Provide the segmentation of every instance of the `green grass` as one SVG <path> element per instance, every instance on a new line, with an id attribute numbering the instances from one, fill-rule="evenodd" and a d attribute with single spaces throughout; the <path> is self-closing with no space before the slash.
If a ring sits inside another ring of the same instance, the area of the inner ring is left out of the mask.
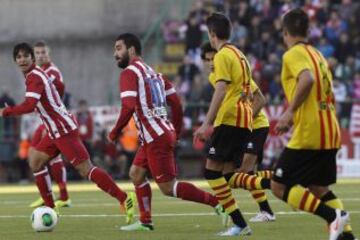
<path id="1" fill-rule="evenodd" d="M 96 240 L 127 239 L 131 240 L 144 239 L 164 240 L 173 239 L 195 240 L 204 239 L 223 239 L 214 235 L 223 229 L 220 220 L 209 207 L 162 196 L 158 190 L 153 191 L 153 208 L 155 231 L 151 232 L 122 232 L 118 230 L 125 220 L 124 216 L 119 215 L 119 207 L 116 201 L 99 191 L 95 191 L 87 185 L 70 184 L 70 194 L 74 207 L 62 209 L 60 220 L 55 230 L 50 233 L 36 233 L 32 230 L 30 222 L 31 209 L 27 205 L 38 196 L 33 187 L 0 187 L 0 240 L 27 240 L 34 239 L 38 240 L 45 239 L 73 240 L 92 239 Z M 283 203 L 277 200 L 268 192 L 268 196 L 273 210 L 279 213 L 275 223 L 264 223 L 250 224 L 254 234 L 246 239 L 259 240 L 305 240 L 316 240 L 328 238 L 324 222 L 318 217 L 293 211 Z M 360 237 L 360 196 L 359 185 L 355 183 L 338 184 L 334 189 L 337 195 L 342 198 L 347 209 L 352 212 L 351 216 L 353 228 L 356 235 Z M 241 209 L 247 220 L 257 212 L 257 206 L 248 193 L 242 190 L 236 190 L 235 195 Z M 204 183 L 197 182 L 197 184 L 204 185 Z"/>

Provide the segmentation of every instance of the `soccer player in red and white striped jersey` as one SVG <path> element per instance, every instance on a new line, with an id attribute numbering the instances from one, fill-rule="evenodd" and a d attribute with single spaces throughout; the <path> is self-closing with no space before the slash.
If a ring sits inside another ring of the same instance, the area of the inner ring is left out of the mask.
<path id="1" fill-rule="evenodd" d="M 34 52 L 36 65 L 40 66 L 50 78 L 61 98 L 63 97 L 65 90 L 65 86 L 62 75 L 60 71 L 52 62 L 50 58 L 50 48 L 45 42 L 41 41 L 34 44 Z M 66 184 L 67 178 L 66 169 L 63 160 L 60 154 L 52 159 L 47 165 L 48 170 L 50 170 L 51 176 L 53 180 L 57 183 L 59 190 L 60 195 L 58 199 L 56 200 L 55 205 L 61 207 L 68 207 L 71 205 L 71 201 L 68 195 Z M 47 132 L 45 127 L 42 123 L 37 129 L 34 134 L 31 143 L 31 148 L 33 148 L 46 136 Z M 29 207 L 37 207 L 42 205 L 45 203 L 41 197 L 40 198 L 31 203 Z"/>
<path id="2" fill-rule="evenodd" d="M 121 191 L 112 178 L 100 168 L 93 166 L 89 158 L 89 155 L 82 142 L 79 136 L 77 124 L 73 117 L 66 109 L 54 85 L 46 73 L 34 63 L 34 53 L 32 47 L 26 43 L 20 43 L 15 46 L 13 52 L 13 58 L 16 63 L 25 76 L 26 93 L 24 102 L 15 106 L 0 109 L 0 116 L 11 116 L 20 115 L 32 112 L 36 110 L 39 114 L 44 124 L 47 129 L 48 133 L 40 142 L 29 154 L 29 161 L 30 167 L 34 174 L 37 186 L 44 201 L 45 205 L 56 209 L 54 203 L 51 191 L 50 180 L 48 170 L 43 166 L 49 161 L 60 153 L 64 155 L 77 170 L 82 177 L 87 178 L 97 184 L 98 187 L 115 198 L 125 207 L 127 215 L 127 221 L 131 221 L 134 214 L 134 194 Z"/>
<path id="3" fill-rule="evenodd" d="M 139 39 L 135 35 L 128 33 L 119 35 L 115 43 L 114 56 L 120 68 L 124 69 L 121 73 L 119 81 L 120 96 L 122 102 L 120 115 L 118 121 L 109 135 L 109 141 L 115 141 L 132 116 L 135 118 L 142 142 L 142 147 L 139 148 L 130 174 L 135 185 L 140 211 L 140 222 L 122 228 L 122 230 L 153 230 L 151 219 L 151 190 L 149 185 L 144 176 L 147 170 L 150 172 L 161 190 L 165 195 L 205 204 L 217 208 L 222 208 L 219 204 L 217 199 L 211 194 L 202 190 L 187 182 L 177 181 L 176 176 L 174 152 L 177 136 L 181 130 L 182 114 L 181 105 L 176 96 L 174 88 L 161 75 L 157 73 L 141 59 L 141 44 Z M 172 97 L 174 101 L 173 108 L 176 117 L 172 119 L 175 126 L 169 121 L 166 107 L 167 103 Z"/>

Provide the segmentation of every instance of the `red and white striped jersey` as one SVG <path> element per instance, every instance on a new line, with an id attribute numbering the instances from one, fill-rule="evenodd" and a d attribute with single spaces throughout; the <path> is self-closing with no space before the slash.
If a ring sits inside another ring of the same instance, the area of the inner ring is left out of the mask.
<path id="1" fill-rule="evenodd" d="M 136 60 L 131 61 L 128 67 L 122 71 L 120 78 L 120 95 L 122 102 L 122 107 L 119 119 L 113 130 L 110 134 L 110 138 L 113 138 L 120 133 L 121 129 L 125 126 L 131 117 L 133 116 L 140 135 L 140 139 L 147 143 L 149 143 L 166 132 L 167 131 L 175 131 L 179 134 L 181 130 L 182 122 L 182 111 L 180 102 L 175 94 L 176 92 L 171 83 L 164 77 L 160 74 L 156 72 L 139 58 L 134 59 Z M 168 120 L 167 103 L 170 103 L 172 111 L 172 123 Z M 171 100 L 172 96 L 175 99 Z M 173 122 L 175 126 L 175 130 L 173 124 Z"/>
<path id="2" fill-rule="evenodd" d="M 62 74 L 61 73 L 57 66 L 50 62 L 50 63 L 42 65 L 41 67 L 55 86 L 60 96 L 63 97 L 63 96 L 65 92 L 65 87 Z"/>
<path id="3" fill-rule="evenodd" d="M 59 94 L 51 80 L 45 72 L 40 67 L 33 65 L 30 71 L 25 75 L 26 81 L 25 80 L 26 88 L 25 101 L 18 105 L 5 108 L 3 112 L 4 116 L 19 115 L 31 112 L 36 109 L 48 131 L 50 138 L 58 138 L 76 129 L 77 129 L 77 124 L 73 116 L 68 112 L 61 99 Z"/>

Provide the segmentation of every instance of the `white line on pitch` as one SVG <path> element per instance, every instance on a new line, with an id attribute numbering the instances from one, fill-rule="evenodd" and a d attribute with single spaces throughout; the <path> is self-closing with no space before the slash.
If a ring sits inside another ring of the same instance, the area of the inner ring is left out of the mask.
<path id="1" fill-rule="evenodd" d="M 105 203 L 102 202 L 97 200 L 89 199 L 88 200 L 74 201 L 73 204 L 76 207 L 100 206 L 116 206 L 120 205 L 116 202 L 112 203 L 111 202 Z M 157 200 L 153 202 L 163 202 L 160 204 L 191 204 L 191 202 L 183 201 L 178 201 L 174 199 L 169 198 L 169 199 L 157 199 Z M 15 205 L 28 204 L 28 201 L 20 200 L 5 200 L 1 201 L 0 199 L 0 205 Z M 360 201 L 360 198 L 340 198 L 342 201 L 347 202 L 356 202 Z M 283 202 L 277 199 L 271 199 L 267 202 L 274 203 L 283 203 Z M 241 199 L 242 204 L 243 203 L 249 203 L 254 201 L 250 199 Z M 170 199 L 175 201 L 173 202 L 168 200 Z"/>
<path id="2" fill-rule="evenodd" d="M 63 215 L 60 215 L 61 218 L 86 218 L 117 217 L 122 217 L 125 215 L 113 214 L 67 214 Z M 152 214 L 152 216 L 157 217 L 177 217 L 198 216 L 209 216 L 216 215 L 215 213 L 211 213 L 208 212 L 204 213 L 172 213 L 156 214 Z M 307 214 L 306 212 L 302 212 L 290 211 L 288 212 L 282 211 L 274 213 L 277 215 L 298 215 Z M 3 219 L 10 218 L 29 218 L 29 216 L 25 215 L 0 215 L 0 219 L 3 218 Z M 243 215 L 253 215 L 257 214 L 257 212 L 243 212 Z M 360 211 L 349 211 L 350 214 L 360 214 Z"/>

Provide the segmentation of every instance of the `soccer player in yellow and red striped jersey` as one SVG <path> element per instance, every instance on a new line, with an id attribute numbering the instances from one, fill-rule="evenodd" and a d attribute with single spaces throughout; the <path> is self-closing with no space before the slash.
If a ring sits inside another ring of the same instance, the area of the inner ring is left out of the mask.
<path id="1" fill-rule="evenodd" d="M 243 53 L 234 46 L 228 43 L 231 32 L 231 25 L 229 19 L 223 15 L 218 13 L 214 13 L 208 17 L 206 22 L 208 29 L 208 34 L 211 45 L 217 52 L 214 58 L 214 93 L 205 120 L 201 126 L 194 134 L 194 142 L 200 139 L 205 140 L 209 128 L 213 125 L 214 131 L 210 139 L 210 143 L 205 170 L 205 177 L 217 198 L 224 208 L 225 212 L 229 214 L 235 225 L 226 231 L 219 234 L 221 236 L 250 235 L 252 231 L 246 223 L 236 203 L 231 191 L 230 178 L 237 178 L 242 176 L 243 182 L 253 187 L 264 188 L 265 182 L 255 176 L 233 173 L 235 164 L 239 157 L 244 152 L 248 137 L 251 132 L 252 124 L 252 109 L 250 100 L 251 96 L 250 87 L 251 71 L 249 63 Z M 229 178 L 224 178 L 226 174 Z"/>
<path id="2" fill-rule="evenodd" d="M 287 146 L 281 155 L 274 174 L 271 184 L 272 191 L 276 196 L 295 208 L 309 212 L 319 216 L 326 220 L 329 226 L 329 240 L 346 239 L 354 239 L 350 226 L 345 227 L 345 233 L 343 230 L 349 219 L 349 214 L 343 210 L 343 206 L 341 202 L 328 187 L 336 182 L 336 154 L 340 146 L 340 133 L 334 105 L 334 99 L 332 89 L 332 77 L 325 59 L 318 50 L 306 42 L 309 24 L 308 16 L 302 9 L 298 8 L 287 12 L 283 18 L 283 37 L 288 49 L 283 58 L 281 81 L 289 106 L 278 122 L 276 129 L 280 135 L 293 127 L 293 134 Z"/>
<path id="3" fill-rule="evenodd" d="M 248 140 L 245 152 L 240 167 L 237 171 L 241 173 L 247 173 L 251 175 L 255 173 L 257 166 L 263 160 L 263 149 L 269 130 L 269 122 L 265 113 L 262 109 L 266 102 L 265 98 L 253 79 L 251 79 L 250 85 L 250 89 L 253 95 L 252 103 L 253 115 L 253 130 Z M 275 221 L 275 216 L 270 207 L 264 190 L 250 190 L 253 197 L 258 204 L 261 211 L 255 216 L 250 219 L 250 222 L 262 222 Z M 208 78 L 211 85 L 214 87 L 216 81 L 214 71 L 213 59 L 217 51 L 213 48 L 209 42 L 206 42 L 201 49 L 201 57 L 204 62 L 209 74 Z M 262 171 L 256 172 L 256 175 L 265 176 L 266 174 L 269 180 L 271 177 L 272 171 L 268 170 L 269 171 Z M 230 172 L 230 179 L 233 174 Z M 235 184 L 230 184 L 231 186 Z"/>

